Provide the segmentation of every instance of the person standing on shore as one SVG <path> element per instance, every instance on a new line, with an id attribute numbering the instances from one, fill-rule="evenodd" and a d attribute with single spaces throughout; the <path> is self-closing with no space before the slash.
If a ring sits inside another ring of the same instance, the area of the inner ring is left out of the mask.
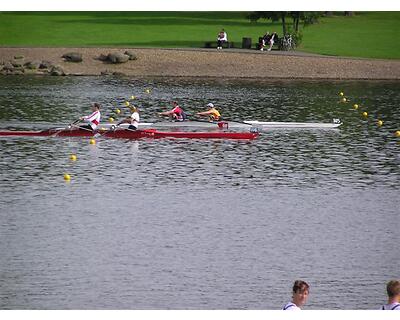
<path id="1" fill-rule="evenodd" d="M 219 111 L 214 107 L 213 103 L 209 103 L 207 104 L 208 110 L 204 112 L 195 113 L 197 114 L 195 115 L 204 116 L 208 116 L 209 120 L 212 121 L 219 121 L 221 116 Z"/>
<path id="2" fill-rule="evenodd" d="M 173 109 L 172 109 L 168 111 L 159 113 L 159 115 L 170 116 L 176 121 L 183 121 L 187 119 L 187 117 L 185 113 L 181 107 L 179 106 L 177 102 L 173 101 L 172 103 Z"/>
<path id="3" fill-rule="evenodd" d="M 81 126 L 78 128 L 81 128 L 85 130 L 89 130 L 93 131 L 96 130 L 97 127 L 100 122 L 101 117 L 100 108 L 101 107 L 99 103 L 94 103 L 92 106 L 92 114 L 91 114 L 88 116 L 80 117 L 80 121 L 81 120 L 88 123 L 89 124 Z"/>
<path id="4" fill-rule="evenodd" d="M 139 122 L 140 121 L 139 110 L 134 106 L 129 106 L 130 110 L 132 113 L 130 116 L 124 119 L 117 124 L 117 126 L 118 126 L 123 123 L 129 123 L 128 131 L 129 130 L 138 130 Z"/>
<path id="5" fill-rule="evenodd" d="M 392 280 L 387 283 L 387 287 L 388 303 L 382 306 L 380 310 L 396 310 L 400 311 L 400 281 L 398 280 Z"/>
<path id="6" fill-rule="evenodd" d="M 301 310 L 301 307 L 306 303 L 309 293 L 309 285 L 304 281 L 300 280 L 296 280 L 294 283 L 292 293 L 293 293 L 292 300 L 292 301 L 286 304 L 282 309 L 283 310 Z"/>

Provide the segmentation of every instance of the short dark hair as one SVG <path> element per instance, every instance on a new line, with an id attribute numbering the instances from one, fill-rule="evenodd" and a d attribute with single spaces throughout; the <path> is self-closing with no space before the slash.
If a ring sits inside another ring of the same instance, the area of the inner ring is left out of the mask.
<path id="1" fill-rule="evenodd" d="M 93 106 L 99 109 L 100 109 L 101 105 L 98 103 L 94 103 Z"/>
<path id="2" fill-rule="evenodd" d="M 393 297 L 400 294 L 400 281 L 398 280 L 392 280 L 387 283 L 387 293 L 389 297 Z"/>
<path id="3" fill-rule="evenodd" d="M 310 287 L 305 281 L 301 280 L 297 280 L 294 282 L 293 289 L 293 293 L 299 292 L 302 293 L 307 290 L 308 292 Z"/>

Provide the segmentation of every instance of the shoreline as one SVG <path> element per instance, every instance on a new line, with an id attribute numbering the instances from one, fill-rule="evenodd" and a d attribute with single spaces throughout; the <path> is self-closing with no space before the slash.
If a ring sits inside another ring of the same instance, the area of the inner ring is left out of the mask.
<path id="1" fill-rule="evenodd" d="M 214 49 L 192 48 L 177 49 L 171 48 L 98 48 L 90 47 L 70 48 L 48 47 L 0 47 L 0 62 L 5 63 L 15 61 L 14 57 L 23 55 L 22 63 L 41 60 L 49 61 L 53 64 L 62 68 L 66 75 L 79 76 L 90 76 L 113 75 L 137 77 L 164 78 L 201 78 L 235 80 L 370 80 L 400 80 L 400 60 L 391 60 L 360 58 L 329 56 L 310 54 L 295 51 L 291 52 L 282 52 L 278 51 L 264 52 L 254 50 L 236 49 L 228 49 L 218 50 Z M 100 54 L 117 53 L 123 53 L 127 50 L 136 54 L 137 59 L 118 64 L 106 63 L 96 59 Z M 76 52 L 82 54 L 83 62 L 65 62 L 61 55 L 69 52 Z M 18 74 L 35 74 L 35 72 L 22 71 Z"/>

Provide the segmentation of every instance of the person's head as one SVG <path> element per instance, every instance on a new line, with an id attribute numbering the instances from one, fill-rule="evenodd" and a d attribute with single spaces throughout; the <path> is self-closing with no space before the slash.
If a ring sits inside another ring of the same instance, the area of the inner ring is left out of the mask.
<path id="1" fill-rule="evenodd" d="M 303 306 L 306 302 L 309 294 L 309 285 L 304 281 L 300 280 L 296 280 L 294 283 L 293 288 L 293 302 L 299 307 Z"/>
<path id="2" fill-rule="evenodd" d="M 213 103 L 208 103 L 207 106 L 209 109 L 215 108 L 214 107 Z"/>
<path id="3" fill-rule="evenodd" d="M 391 299 L 396 298 L 399 300 L 400 298 L 400 281 L 398 280 L 392 280 L 387 283 L 387 293 L 389 298 Z"/>
<path id="4" fill-rule="evenodd" d="M 94 110 L 100 110 L 100 106 L 101 107 L 99 103 L 93 103 L 92 106 L 92 110 L 96 111 Z"/>
<path id="5" fill-rule="evenodd" d="M 129 107 L 131 112 L 134 113 L 134 112 L 138 112 L 138 111 L 137 107 L 136 107 L 132 105 Z"/>
<path id="6" fill-rule="evenodd" d="M 179 105 L 178 104 L 176 101 L 172 101 L 172 104 L 174 107 Z"/>

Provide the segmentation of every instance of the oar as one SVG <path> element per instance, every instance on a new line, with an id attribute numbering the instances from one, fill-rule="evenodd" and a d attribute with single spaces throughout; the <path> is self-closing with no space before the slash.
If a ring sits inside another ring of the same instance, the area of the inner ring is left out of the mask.
<path id="1" fill-rule="evenodd" d="M 229 118 L 221 117 L 221 120 L 219 121 L 226 121 L 230 122 L 237 123 L 249 126 L 252 126 L 252 124 L 246 123 L 242 121 L 234 120 Z"/>
<path id="2" fill-rule="evenodd" d="M 82 120 L 80 118 L 76 120 L 69 124 L 64 128 L 52 128 L 44 130 L 42 131 L 48 131 L 55 130 L 54 134 L 52 135 L 56 135 L 62 131 L 69 129 L 77 123 L 78 123 Z"/>

